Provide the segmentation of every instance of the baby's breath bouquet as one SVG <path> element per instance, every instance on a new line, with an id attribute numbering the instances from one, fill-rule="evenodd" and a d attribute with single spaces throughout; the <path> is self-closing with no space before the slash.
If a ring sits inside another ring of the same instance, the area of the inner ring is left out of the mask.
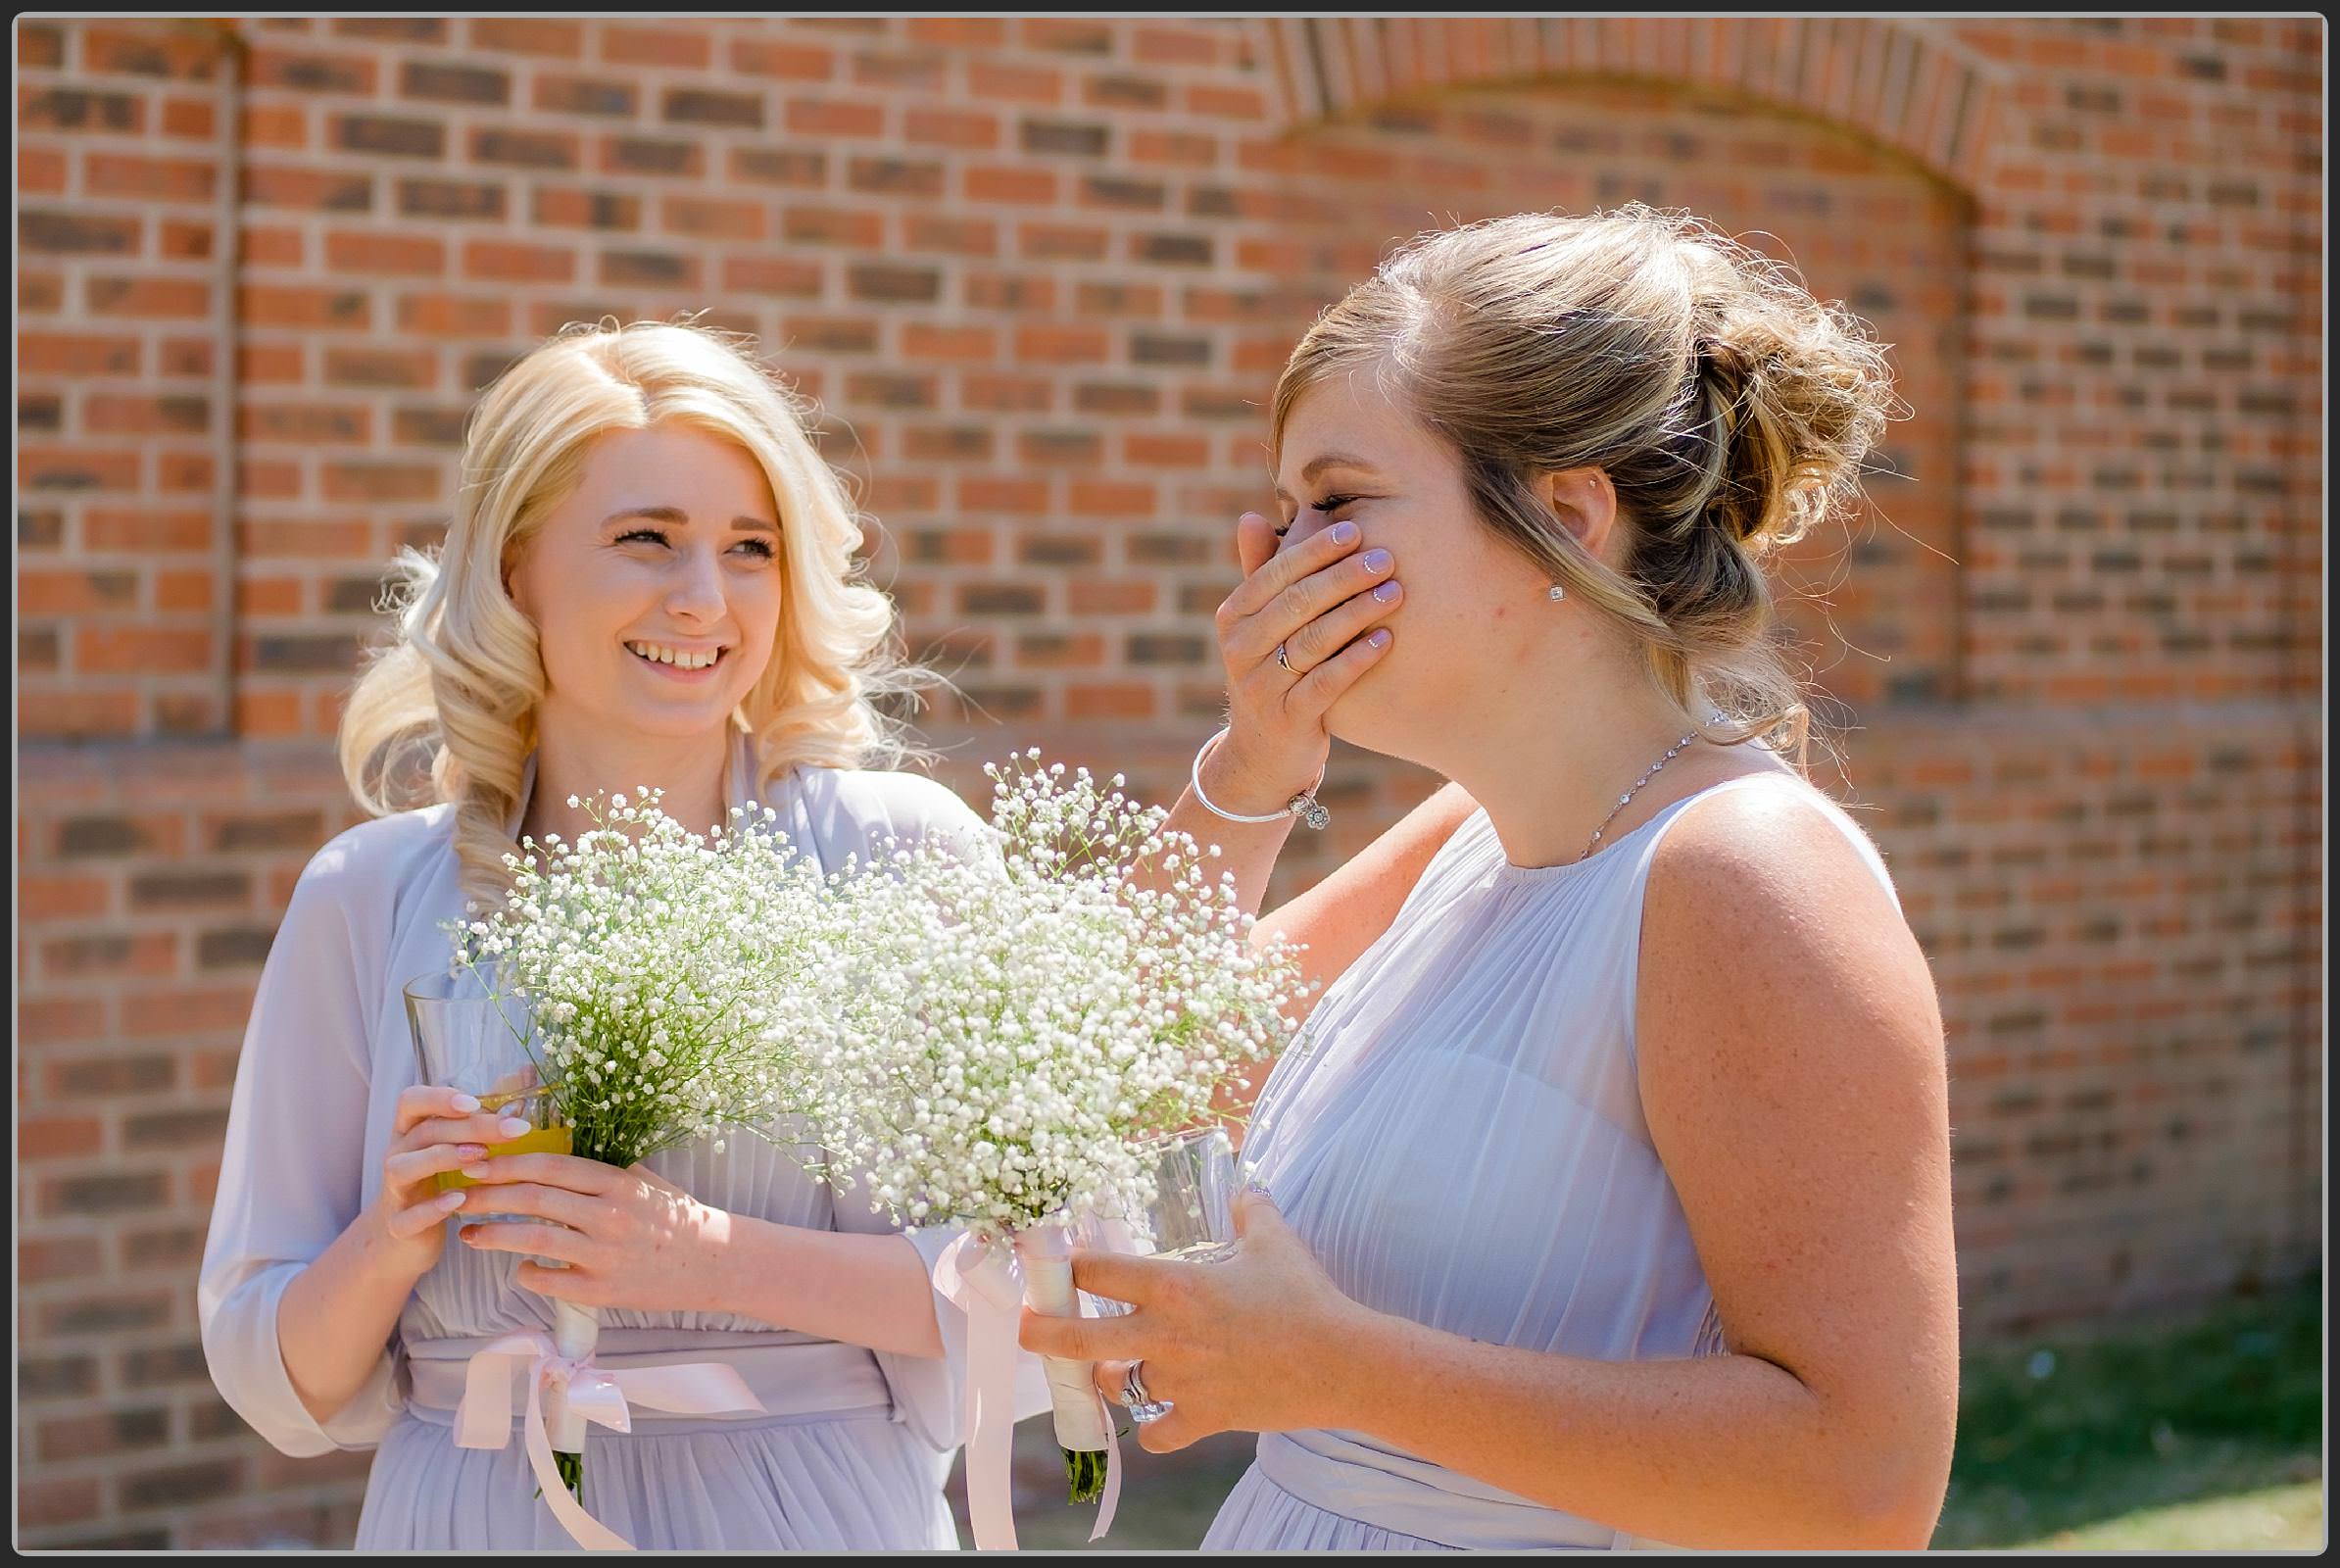
<path id="1" fill-rule="evenodd" d="M 836 957 L 833 905 L 817 867 L 792 851 L 769 808 L 733 808 L 729 823 L 709 836 L 691 832 L 661 810 L 659 791 L 569 801 L 596 824 L 570 844 L 554 835 L 505 858 L 513 878 L 505 906 L 456 928 L 459 965 L 471 968 L 491 995 L 515 995 L 526 1002 L 538 1038 L 525 1044 L 552 1109 L 568 1128 L 570 1153 L 623 1168 L 691 1140 L 741 1128 L 762 1136 L 777 1118 L 807 1108 L 804 1041 L 826 1025 L 813 974 Z M 580 1494 L 585 1419 L 557 1397 L 548 1401 L 547 1425 L 562 1482 Z M 564 1358 L 590 1358 L 600 1328 L 596 1309 L 555 1298 L 555 1340 Z"/>
<path id="2" fill-rule="evenodd" d="M 820 1072 L 825 1143 L 901 1223 L 965 1222 L 970 1240 L 1013 1253 L 1030 1306 L 1059 1316 L 1079 1313 L 1068 1255 L 1070 1232 L 1092 1217 L 1143 1214 L 1153 1198 L 1151 1164 L 1139 1146 L 1206 1118 L 1219 1086 L 1281 1050 L 1292 1028 L 1283 1009 L 1306 989 L 1287 944 L 1255 948 L 1230 873 L 1209 874 L 1216 853 L 1163 827 L 1166 813 L 1103 789 L 1087 771 L 1026 765 L 1039 752 L 992 767 L 997 859 L 934 839 L 882 851 L 867 874 L 840 883 L 839 902 L 853 927 L 853 982 L 840 995 Z M 1103 1482 L 1109 1430 L 1087 1366 L 1050 1359 L 1045 1364 L 1074 1501 L 1096 1500 Z"/>

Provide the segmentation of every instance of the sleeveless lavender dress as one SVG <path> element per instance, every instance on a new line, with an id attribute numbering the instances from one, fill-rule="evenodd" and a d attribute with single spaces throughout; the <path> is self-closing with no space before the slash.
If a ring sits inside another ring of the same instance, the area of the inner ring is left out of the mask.
<path id="1" fill-rule="evenodd" d="M 1881 857 L 1854 822 L 1810 784 L 1783 773 L 1736 777 L 1676 802 L 1585 861 L 1533 869 L 1510 863 L 1484 810 L 1469 817 L 1433 858 L 1388 931 L 1323 995 L 1297 1047 L 1273 1071 L 1256 1106 L 1244 1157 L 1340 1290 L 1372 1308 L 1484 1342 L 1608 1361 L 1690 1358 L 1722 1351 L 1721 1325 L 1682 1212 L 1643 1118 L 1636 1083 L 1634 1018 L 1640 914 L 1649 866 L 1671 824 L 1693 803 L 1734 788 L 1789 789 L 1825 812 L 1892 891 Z M 1268 1433 L 1201 1544 L 1205 1550 L 1552 1549 L 1661 1546 L 1534 1502 L 1349 1432 Z"/>

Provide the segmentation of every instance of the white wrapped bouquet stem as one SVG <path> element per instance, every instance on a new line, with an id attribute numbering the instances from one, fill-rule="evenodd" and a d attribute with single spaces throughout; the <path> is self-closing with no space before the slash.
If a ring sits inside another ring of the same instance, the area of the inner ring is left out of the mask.
<path id="1" fill-rule="evenodd" d="M 1044 1372 L 1051 1395 L 1053 1427 L 1068 1463 L 1068 1479 L 1073 1500 L 1087 1500 L 1103 1482 L 1102 1476 L 1086 1476 L 1087 1455 L 1105 1453 L 1109 1441 L 1103 1408 L 1096 1393 L 1090 1364 L 1057 1357 L 1043 1357 Z M 1013 1246 L 1025 1285 L 1026 1301 L 1036 1312 L 1058 1317 L 1082 1315 L 1072 1274 L 1068 1227 L 1060 1223 L 1043 1223 L 1014 1232 Z"/>

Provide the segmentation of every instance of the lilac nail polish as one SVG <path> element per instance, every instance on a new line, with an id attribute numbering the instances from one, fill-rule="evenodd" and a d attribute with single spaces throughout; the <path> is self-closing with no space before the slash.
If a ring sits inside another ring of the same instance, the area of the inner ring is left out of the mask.
<path id="1" fill-rule="evenodd" d="M 1362 560 L 1364 564 L 1369 571 L 1378 573 L 1389 569 L 1391 560 L 1389 552 L 1385 549 L 1377 548 L 1366 553 Z"/>
<path id="2" fill-rule="evenodd" d="M 1344 545 L 1354 542 L 1358 536 L 1358 526 L 1352 521 L 1344 520 L 1335 523 L 1328 532 L 1335 543 Z"/>
<path id="3" fill-rule="evenodd" d="M 1376 600 L 1386 603 L 1392 602 L 1399 597 L 1401 590 L 1397 581 L 1391 580 L 1376 587 L 1373 591 L 1373 596 Z"/>

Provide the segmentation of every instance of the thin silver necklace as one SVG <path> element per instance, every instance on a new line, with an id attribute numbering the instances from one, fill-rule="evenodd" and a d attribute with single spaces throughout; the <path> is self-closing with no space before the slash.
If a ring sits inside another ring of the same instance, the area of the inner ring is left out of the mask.
<path id="1" fill-rule="evenodd" d="M 1648 768 L 1633 785 L 1619 797 L 1616 805 L 1593 832 L 1584 850 L 1578 858 L 1580 862 L 1588 857 L 1598 848 L 1605 830 L 1634 795 L 1670 761 L 1697 739 L 1697 732 L 1693 731 L 1682 738 Z"/>

